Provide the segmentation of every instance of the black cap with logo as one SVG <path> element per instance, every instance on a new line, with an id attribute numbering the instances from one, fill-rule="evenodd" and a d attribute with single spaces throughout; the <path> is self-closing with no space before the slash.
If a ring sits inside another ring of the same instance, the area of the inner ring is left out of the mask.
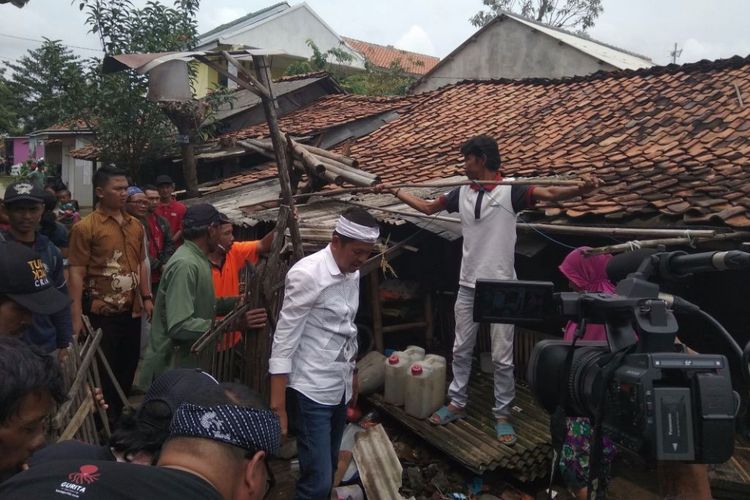
<path id="1" fill-rule="evenodd" d="M 22 201 L 27 201 L 39 203 L 45 203 L 45 191 L 34 183 L 30 181 L 17 181 L 7 186 L 4 196 L 3 201 L 6 205 Z"/>
<path id="2" fill-rule="evenodd" d="M 58 290 L 48 277 L 45 265 L 39 255 L 29 248 L 19 243 L 14 242 L 0 241 L 0 294 L 5 295 L 17 303 L 34 313 L 41 314 L 54 314 L 70 304 L 69 298 Z"/>

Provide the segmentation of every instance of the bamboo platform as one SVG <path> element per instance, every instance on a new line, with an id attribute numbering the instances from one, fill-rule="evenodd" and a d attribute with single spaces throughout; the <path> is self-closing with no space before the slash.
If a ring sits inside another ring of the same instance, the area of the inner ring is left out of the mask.
<path id="1" fill-rule="evenodd" d="M 552 453 L 549 432 L 549 418 L 545 411 L 538 406 L 526 385 L 517 384 L 517 395 L 513 405 L 512 420 L 519 439 L 513 447 L 502 445 L 496 437 L 491 409 L 494 402 L 492 376 L 482 373 L 474 373 L 471 378 L 467 418 L 442 426 L 437 426 L 406 414 L 402 408 L 386 403 L 380 393 L 369 397 L 369 401 L 379 409 L 390 415 L 430 444 L 445 453 L 471 471 L 478 474 L 499 469 L 524 482 L 534 481 L 547 475 Z"/>

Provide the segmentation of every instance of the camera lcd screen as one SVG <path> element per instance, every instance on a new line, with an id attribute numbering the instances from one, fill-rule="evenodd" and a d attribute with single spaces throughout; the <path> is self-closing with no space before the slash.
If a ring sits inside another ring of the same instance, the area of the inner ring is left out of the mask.
<path id="1" fill-rule="evenodd" d="M 475 288 L 474 313 L 474 321 L 492 323 L 503 323 L 523 325 L 539 323 L 548 319 L 554 314 L 553 297 L 554 286 L 552 282 L 508 280 L 477 280 Z"/>

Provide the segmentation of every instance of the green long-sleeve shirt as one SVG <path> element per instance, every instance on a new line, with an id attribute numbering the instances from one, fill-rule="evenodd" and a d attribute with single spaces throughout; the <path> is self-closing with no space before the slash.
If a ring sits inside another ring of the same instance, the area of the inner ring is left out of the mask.
<path id="1" fill-rule="evenodd" d="M 221 299 L 215 297 L 210 264 L 205 254 L 192 241 L 185 241 L 169 260 L 166 266 L 160 282 L 153 313 L 151 333 L 148 347 L 145 353 L 138 384 L 142 389 L 146 389 L 157 376 L 171 368 L 196 366 L 197 358 L 189 352 L 191 345 L 204 333 L 209 330 L 216 314 L 225 315 L 236 303 L 237 297 Z"/>

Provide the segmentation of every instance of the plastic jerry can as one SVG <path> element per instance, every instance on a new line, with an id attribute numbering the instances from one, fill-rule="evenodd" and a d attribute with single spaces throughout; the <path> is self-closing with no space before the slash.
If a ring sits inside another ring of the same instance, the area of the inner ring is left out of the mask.
<path id="1" fill-rule="evenodd" d="M 403 352 L 410 356 L 412 362 L 422 361 L 425 357 L 426 352 L 424 348 L 414 345 L 408 345 Z"/>
<path id="2" fill-rule="evenodd" d="M 395 405 L 400 406 L 404 405 L 405 386 L 408 370 L 412 362 L 408 354 L 398 350 L 385 360 L 385 383 L 384 398 L 386 402 Z"/>
<path id="3" fill-rule="evenodd" d="M 435 382 L 433 387 L 434 391 L 433 395 L 434 399 L 434 404 L 439 408 L 444 405 L 446 397 L 446 386 L 447 368 L 446 359 L 442 356 L 430 354 L 424 357 L 423 364 L 431 368 L 435 372 Z"/>
<path id="4" fill-rule="evenodd" d="M 406 381 L 405 408 L 406 413 L 416 418 L 421 419 L 429 417 L 440 406 L 435 406 L 435 391 L 434 387 L 436 380 L 436 371 L 420 362 L 416 362 L 411 365 L 409 374 Z"/>

